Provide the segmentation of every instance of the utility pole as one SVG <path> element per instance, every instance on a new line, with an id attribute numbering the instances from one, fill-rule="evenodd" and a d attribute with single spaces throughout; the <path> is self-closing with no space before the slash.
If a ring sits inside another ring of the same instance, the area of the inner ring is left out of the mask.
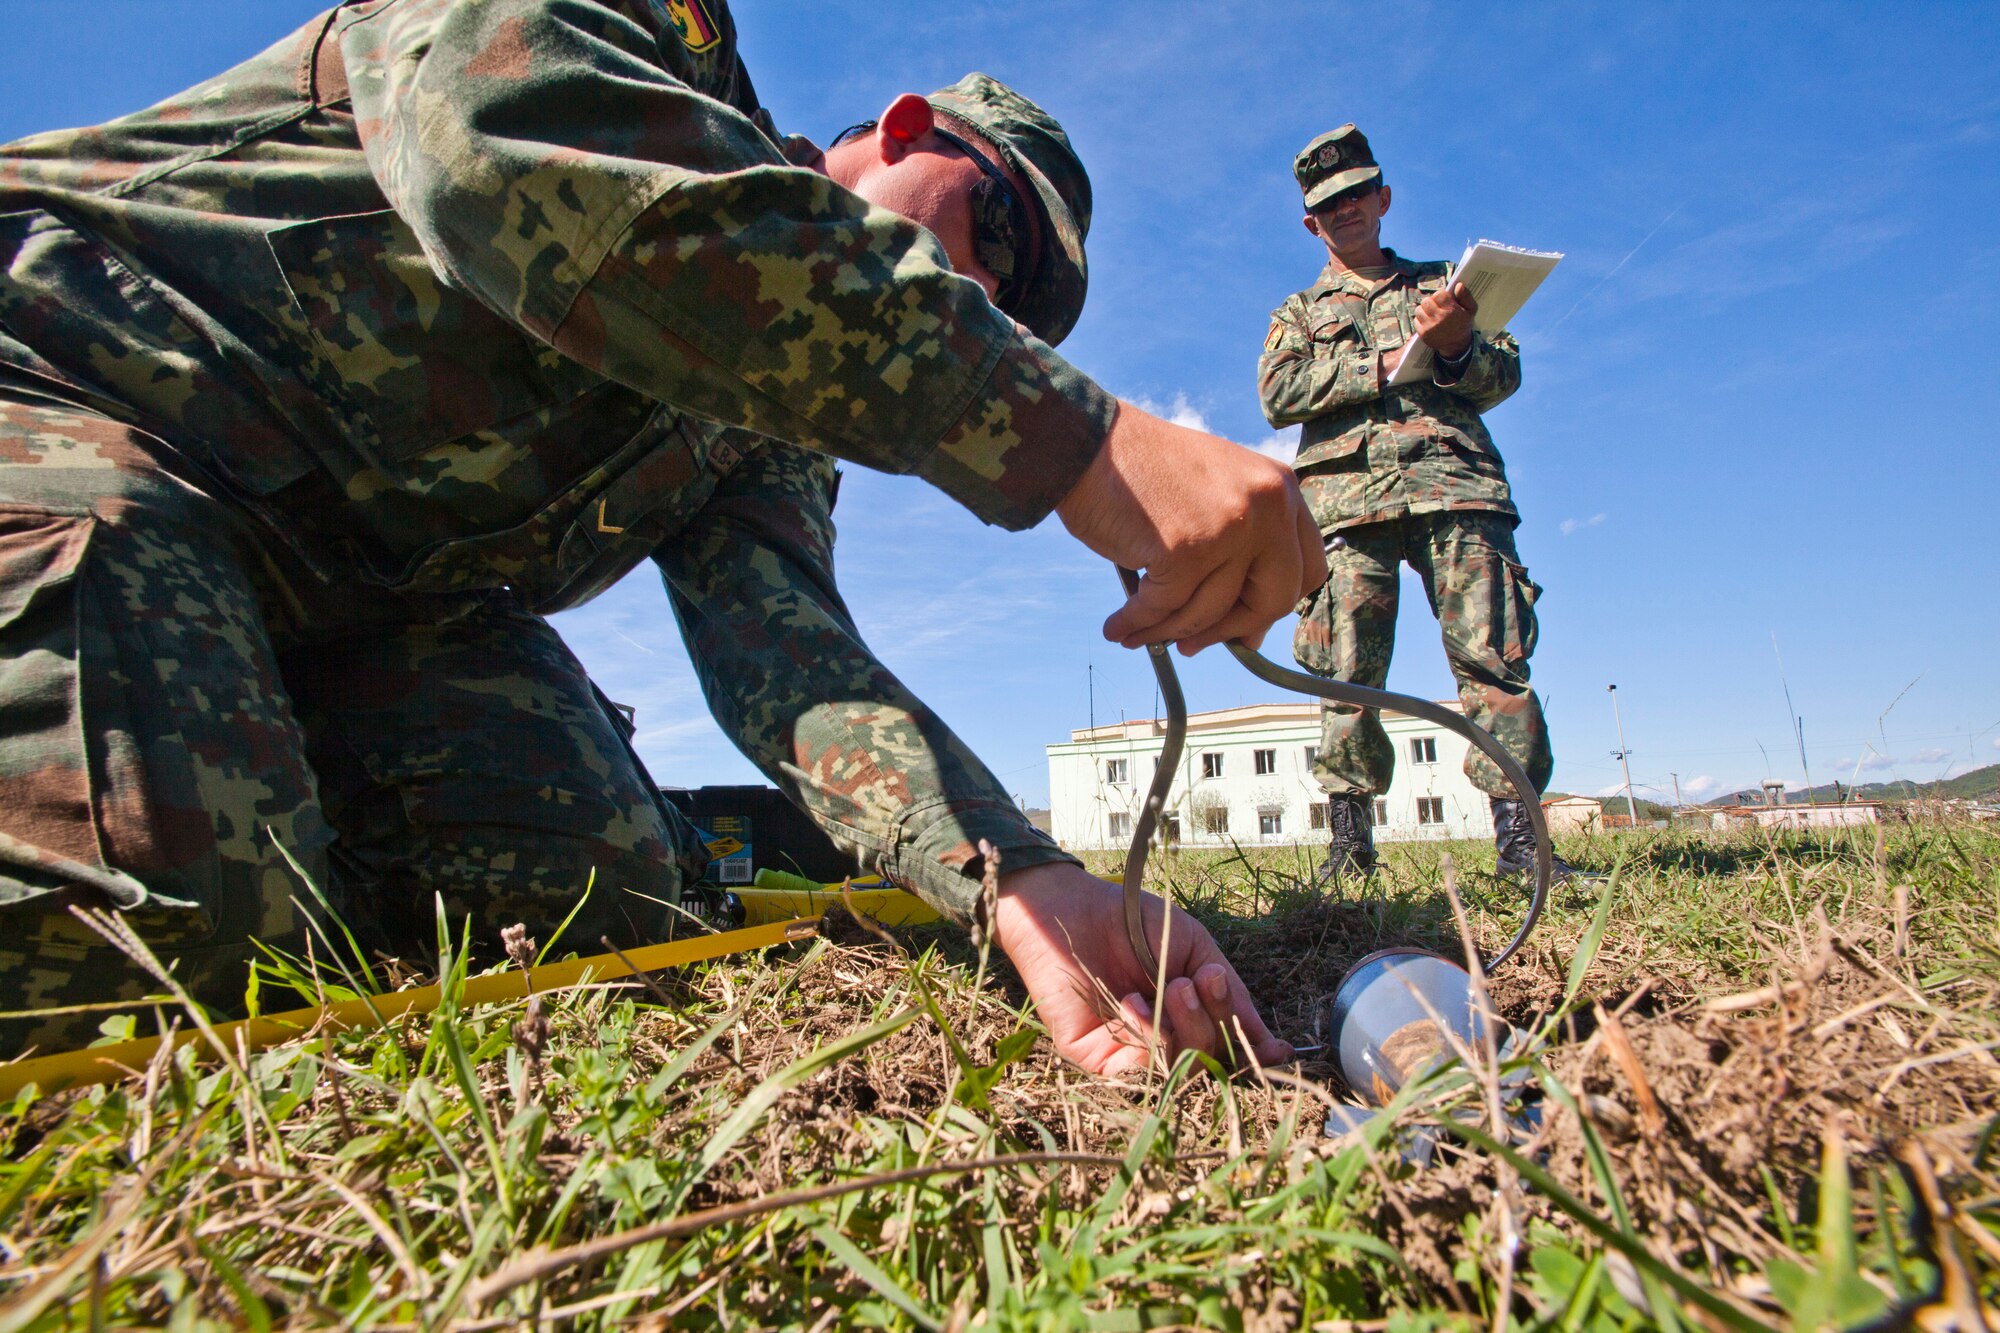
<path id="1" fill-rule="evenodd" d="M 1809 805 L 1815 802 L 1803 735 L 1803 717 L 1795 716 L 1794 723 L 1806 786 L 1806 800 Z"/>
<path id="2" fill-rule="evenodd" d="M 1614 707 L 1614 717 L 1617 724 L 1619 747 L 1612 755 L 1621 762 L 1628 801 L 1628 812 L 1633 829 L 1637 828 L 1636 803 L 1629 768 L 1629 750 L 1626 746 L 1622 732 L 1622 716 L 1619 709 L 1615 684 L 1611 684 L 1606 687 L 1611 696 Z"/>
<path id="3" fill-rule="evenodd" d="M 1678 774 L 1670 771 L 1670 777 L 1673 783 L 1675 806 L 1678 811 L 1683 804 L 1678 785 Z"/>

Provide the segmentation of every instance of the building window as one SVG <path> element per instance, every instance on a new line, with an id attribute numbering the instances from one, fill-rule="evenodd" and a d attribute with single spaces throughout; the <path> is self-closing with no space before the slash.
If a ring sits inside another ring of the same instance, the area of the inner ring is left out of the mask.
<path id="1" fill-rule="evenodd" d="M 1223 754 L 1219 752 L 1204 752 L 1202 756 L 1202 776 L 1206 779 L 1216 779 L 1223 777 Z"/>
<path id="2" fill-rule="evenodd" d="M 1131 833 L 1131 814 L 1123 812 L 1113 812 L 1108 815 L 1108 834 L 1113 841 L 1129 840 Z"/>
<path id="3" fill-rule="evenodd" d="M 1410 738 L 1411 762 L 1422 764 L 1433 764 L 1437 762 L 1435 738 L 1430 736 Z"/>
<path id="4" fill-rule="evenodd" d="M 1313 746 L 1307 746 L 1302 749 L 1304 770 L 1310 772 L 1315 767 L 1317 759 L 1317 748 Z"/>
<path id="5" fill-rule="evenodd" d="M 1444 823 L 1444 803 L 1442 797 L 1420 797 L 1417 801 L 1417 822 L 1421 825 L 1439 825 Z"/>
<path id="6" fill-rule="evenodd" d="M 1254 771 L 1256 775 L 1269 775 L 1276 773 L 1276 749 L 1258 749 L 1253 751 Z"/>
<path id="7" fill-rule="evenodd" d="M 1124 758 L 1108 759 L 1105 765 L 1105 779 L 1108 783 L 1121 784 L 1128 782 L 1129 766 L 1128 760 Z"/>
<path id="8" fill-rule="evenodd" d="M 1202 812 L 1203 831 L 1210 835 L 1226 835 L 1229 830 L 1229 817 L 1227 807 L 1209 807 Z"/>
<path id="9" fill-rule="evenodd" d="M 1283 833 L 1281 812 L 1269 812 L 1259 814 L 1259 828 L 1260 836 L 1267 837 L 1279 836 Z"/>
<path id="10" fill-rule="evenodd" d="M 1328 826 L 1328 813 L 1326 804 L 1322 802 L 1316 802 L 1309 807 L 1309 828 L 1316 831 L 1325 831 Z"/>
<path id="11" fill-rule="evenodd" d="M 1163 827 L 1164 831 L 1163 836 L 1164 845 L 1168 847 L 1179 847 L 1182 837 L 1180 817 L 1176 815 L 1169 815 L 1164 818 Z"/>
<path id="12" fill-rule="evenodd" d="M 1388 822 L 1388 805 L 1386 799 L 1375 799 L 1373 803 L 1373 825 L 1378 826 L 1386 826 Z"/>

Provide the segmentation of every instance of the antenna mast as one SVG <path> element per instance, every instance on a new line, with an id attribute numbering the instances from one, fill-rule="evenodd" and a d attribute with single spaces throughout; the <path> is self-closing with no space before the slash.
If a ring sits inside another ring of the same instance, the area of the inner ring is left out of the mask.
<path id="1" fill-rule="evenodd" d="M 1633 829 L 1637 829 L 1636 805 L 1630 773 L 1628 757 L 1630 752 L 1625 743 L 1622 732 L 1622 716 L 1619 709 L 1615 684 L 1611 684 L 1606 687 L 1612 698 L 1619 742 L 1619 747 L 1612 755 L 1620 761 L 1623 771 L 1628 802 L 1628 812 Z"/>

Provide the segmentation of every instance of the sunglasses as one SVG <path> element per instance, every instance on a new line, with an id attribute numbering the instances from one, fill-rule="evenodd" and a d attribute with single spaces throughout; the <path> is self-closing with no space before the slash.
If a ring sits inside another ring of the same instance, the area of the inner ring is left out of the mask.
<path id="1" fill-rule="evenodd" d="M 964 154 L 979 170 L 983 178 L 972 187 L 970 199 L 975 257 L 997 279 L 993 305 L 1011 316 L 1026 294 L 1034 269 L 1035 251 L 1033 221 L 1027 205 L 1004 173 L 962 137 L 935 125 L 932 132 Z M 845 129 L 833 140 L 837 144 L 857 135 L 873 132 L 879 123 L 871 119 Z"/>

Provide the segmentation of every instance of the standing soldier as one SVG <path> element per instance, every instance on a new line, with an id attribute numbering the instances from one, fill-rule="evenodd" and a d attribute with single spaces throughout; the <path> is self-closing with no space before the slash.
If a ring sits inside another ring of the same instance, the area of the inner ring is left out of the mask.
<path id="1" fill-rule="evenodd" d="M 925 97 L 907 93 L 827 151 L 778 133 L 756 97 L 721 0 L 362 0 L 333 8 L 268 51 L 158 106 L 92 129 L 49 133 L 0 148 L 0 1012 L 0 1053 L 88 1036 L 102 1009 L 158 991 L 157 982 L 75 920 L 73 906 L 118 910 L 204 1004 L 239 1005 L 253 940 L 299 949 L 308 924 L 288 858 L 391 945 L 422 941 L 436 900 L 489 941 L 508 922 L 552 931 L 596 878 L 572 939 L 648 939 L 706 856 L 543 616 L 583 601 L 647 560 L 659 567 L 715 716 L 741 747 L 852 852 L 963 921 L 978 908 L 982 840 L 1003 853 L 993 937 L 1013 959 L 1060 1051 L 1099 1071 L 1140 1065 L 1151 983 L 1123 933 L 1120 896 L 1027 825 L 990 772 L 867 650 L 832 581 L 833 457 L 926 478 L 987 522 L 1022 529 L 1054 512 L 1090 548 L 1148 576 L 1106 631 L 1123 642 L 1254 640 L 1324 574 L 1310 519 L 1290 475 L 1246 450 L 1122 405 L 1052 351 L 1082 311 L 1091 187 L 1065 133 L 1039 106 L 983 75 Z M 1187 918 L 1174 928 L 1163 1024 L 1171 1045 L 1218 1051 L 1240 1021 L 1266 1060 L 1285 1057 L 1207 933 Z M 1092 1003 L 1108 987 L 1126 1021 Z"/>
<path id="2" fill-rule="evenodd" d="M 1380 228 L 1392 198 L 1364 135 L 1352 123 L 1315 138 L 1293 161 L 1305 204 L 1304 228 L 1324 244 L 1329 259 L 1317 282 L 1287 299 L 1274 313 L 1259 363 L 1260 404 L 1273 427 L 1304 424 L 1294 468 L 1326 544 L 1330 578 L 1304 602 L 1293 649 L 1300 664 L 1321 676 L 1378 688 L 1384 686 L 1392 655 L 1401 563 L 1421 575 L 1468 718 L 1496 735 L 1541 790 L 1550 778 L 1552 757 L 1541 706 L 1528 684 L 1539 591 L 1516 555 L 1513 532 L 1518 520 L 1501 459 L 1480 417 L 1513 393 L 1520 383 L 1518 345 L 1509 333 L 1485 337 L 1472 328 L 1476 304 L 1445 262 L 1410 262 L 1381 245 Z M 1395 752 L 1374 710 L 1327 704 L 1314 773 L 1328 797 L 1330 846 L 1320 883 L 1374 867 L 1370 801 L 1391 783 Z M 1492 800 L 1500 874 L 1527 872 L 1536 860 L 1532 830 L 1514 790 L 1491 760 L 1474 749 L 1465 772 Z M 1387 387 L 1404 349 L 1419 337 L 1438 355 L 1430 382 Z"/>

